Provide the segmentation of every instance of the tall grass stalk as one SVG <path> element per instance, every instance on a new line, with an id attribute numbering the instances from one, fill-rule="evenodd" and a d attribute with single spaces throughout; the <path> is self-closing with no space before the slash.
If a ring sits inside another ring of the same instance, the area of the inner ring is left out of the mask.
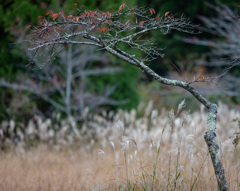
<path id="1" fill-rule="evenodd" d="M 159 141 L 159 145 L 157 145 L 157 151 L 156 155 L 155 162 L 153 165 L 153 172 L 152 181 L 152 185 L 151 190 L 153 191 L 154 189 L 154 182 L 156 178 L 157 168 L 158 161 L 161 149 L 162 139 L 162 137 L 164 133 L 166 126 L 167 125 L 165 125 L 161 133 L 161 136 Z"/>
<path id="2" fill-rule="evenodd" d="M 198 178 L 200 174 L 200 173 L 202 170 L 205 164 L 206 158 L 203 162 L 202 160 L 202 163 L 198 171 L 198 173 L 197 173 L 195 178 L 191 186 L 190 191 L 193 191 L 194 187 L 196 184 Z"/>

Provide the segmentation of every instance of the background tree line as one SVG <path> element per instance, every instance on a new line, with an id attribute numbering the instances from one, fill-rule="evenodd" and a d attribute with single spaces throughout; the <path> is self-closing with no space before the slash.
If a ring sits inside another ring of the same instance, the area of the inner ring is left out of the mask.
<path id="1" fill-rule="evenodd" d="M 90 9 L 112 10 L 113 9 L 117 10 L 121 4 L 126 3 L 122 0 L 108 1 L 90 0 L 86 1 L 66 0 L 50 0 L 46 1 L 38 0 L 24 0 L 20 1 L 14 0 L 2 0 L 0 7 L 0 52 L 0 85 L 0 99 L 1 103 L 0 110 L 0 120 L 7 119 L 26 120 L 36 113 L 45 116 L 50 116 L 55 111 L 64 113 L 62 115 L 69 115 L 68 107 L 70 104 L 67 89 L 68 73 L 67 72 L 68 60 L 65 60 L 68 53 L 68 49 L 62 56 L 56 58 L 54 62 L 61 63 L 58 68 L 51 67 L 51 62 L 42 68 L 41 65 L 33 65 L 29 64 L 28 57 L 24 55 L 23 48 L 14 42 L 18 40 L 22 40 L 23 35 L 28 32 L 28 24 L 37 24 L 39 15 L 43 15 L 47 12 L 53 12 L 59 10 L 66 12 L 71 12 L 75 3 L 81 4 Z M 113 109 L 121 108 L 126 109 L 130 109 L 137 106 L 142 98 L 144 100 L 152 99 L 162 107 L 166 102 L 168 107 L 173 105 L 183 98 L 176 92 L 171 92 L 167 89 L 155 84 L 149 76 L 143 75 L 136 69 L 108 55 L 102 55 L 100 50 L 79 50 L 81 56 L 73 61 L 76 67 L 68 70 L 73 73 L 82 69 L 91 73 L 85 74 L 78 74 L 77 83 L 73 80 L 70 84 L 72 95 L 72 105 L 76 103 L 74 99 L 83 107 L 88 107 L 95 111 L 102 108 Z M 206 71 L 211 72 L 215 66 L 210 66 L 196 65 L 196 61 L 209 59 L 200 55 L 210 51 L 211 47 L 205 46 L 198 46 L 181 42 L 179 37 L 190 37 L 176 32 L 165 35 L 160 35 L 156 32 L 152 32 L 151 36 L 156 39 L 160 47 L 165 47 L 164 52 L 165 56 L 154 61 L 150 65 L 157 73 L 167 75 L 176 75 L 180 78 L 188 76 L 190 78 L 192 73 L 196 73 L 200 76 Z M 130 7 L 134 5 L 152 7 L 158 12 L 165 12 L 170 11 L 175 14 L 179 15 L 183 14 L 188 17 L 196 24 L 202 23 L 198 16 L 203 15 L 209 18 L 217 15 L 216 12 L 200 0 L 196 0 L 188 2 L 184 1 L 164 0 L 153 0 L 149 1 L 141 0 L 134 0 L 127 3 Z M 222 93 L 215 93 L 207 92 L 212 99 L 219 100 L 221 97 L 230 103 L 239 103 L 238 95 L 227 97 Z M 222 0 L 221 2 L 234 9 L 238 6 L 240 2 L 235 0 Z M 215 38 L 214 34 L 202 33 L 197 35 L 198 39 Z M 72 107 L 71 115 L 81 116 L 84 109 L 80 107 L 77 110 Z M 98 57 L 92 59 L 87 52 L 98 51 Z M 85 97 L 82 101 L 75 96 L 79 95 L 82 98 L 81 92 L 84 92 Z M 235 69 L 235 75 L 238 76 L 240 72 Z M 90 107 L 94 100 L 96 101 L 96 105 Z M 109 70 L 104 72 L 103 68 L 107 67 Z M 165 94 L 172 95 L 163 98 Z M 80 63 L 75 61 L 86 60 Z M 74 48 L 70 54 L 74 54 Z M 64 106 L 61 111 L 60 106 Z M 61 96 L 61 92 L 66 92 L 62 95 Z"/>

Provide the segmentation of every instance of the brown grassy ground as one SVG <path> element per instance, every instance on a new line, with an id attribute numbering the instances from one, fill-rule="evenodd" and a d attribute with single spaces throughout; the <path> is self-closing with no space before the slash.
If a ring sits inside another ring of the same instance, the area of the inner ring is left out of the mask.
<path id="1" fill-rule="evenodd" d="M 132 161 L 128 160 L 126 166 L 123 154 L 119 153 L 119 164 L 116 165 L 115 157 L 113 153 L 105 154 L 102 159 L 98 154 L 96 149 L 92 154 L 86 151 L 75 150 L 65 150 L 58 151 L 50 150 L 44 147 L 39 147 L 22 155 L 20 154 L 15 154 L 12 152 L 1 154 L 0 159 L 0 191 L 38 191 L 42 190 L 57 191 L 63 190 L 67 191 L 74 190 L 107 190 L 127 190 L 128 186 L 132 191 L 135 184 L 135 190 L 197 190 L 217 190 L 216 182 L 208 155 L 205 153 L 191 161 L 191 157 L 181 156 L 177 157 L 175 153 L 171 153 L 164 152 L 160 153 L 159 160 L 157 164 L 155 181 L 153 183 L 153 172 L 154 156 L 149 153 L 138 154 L 133 157 Z M 230 190 L 235 191 L 240 190 L 239 168 L 240 162 L 236 159 L 232 160 L 225 156 L 224 163 L 229 183 Z M 183 166 L 179 169 L 179 163 Z"/>
<path id="2" fill-rule="evenodd" d="M 163 112 L 152 117 L 147 114 L 140 119 L 136 119 L 134 112 L 116 114 L 125 123 L 117 122 L 115 126 L 111 123 L 98 116 L 98 124 L 105 124 L 104 128 L 101 126 L 95 127 L 95 139 L 90 141 L 91 145 L 82 142 L 75 147 L 71 145 L 73 144 L 62 146 L 53 145 L 44 137 L 45 143 L 27 150 L 23 143 L 13 149 L 6 152 L 0 152 L 0 191 L 38 191 L 45 190 L 50 191 L 93 190 L 136 190 L 140 191 L 147 190 L 180 190 L 189 190 L 204 191 L 217 190 L 216 181 L 207 149 L 203 137 L 207 118 L 206 113 L 202 111 L 193 115 L 183 113 L 179 116 L 173 112 L 167 113 Z M 240 145 L 234 146 L 230 138 L 237 129 L 238 125 L 230 121 L 240 113 L 229 110 L 225 106 L 220 106 L 218 118 L 218 135 L 222 141 L 220 141 L 222 157 L 229 185 L 229 190 L 234 191 L 240 190 Z"/>

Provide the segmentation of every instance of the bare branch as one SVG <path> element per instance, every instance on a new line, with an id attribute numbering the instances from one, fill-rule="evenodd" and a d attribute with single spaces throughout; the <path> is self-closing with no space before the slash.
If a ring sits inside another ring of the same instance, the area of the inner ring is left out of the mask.
<path id="1" fill-rule="evenodd" d="M 4 80 L 5 79 L 0 79 L 0 86 L 13 89 L 16 90 L 26 91 L 34 94 L 38 96 L 43 98 L 45 100 L 51 104 L 59 110 L 61 111 L 65 111 L 64 107 L 60 104 L 56 102 L 52 99 L 46 94 L 46 90 L 45 92 L 41 91 L 41 89 L 40 88 L 36 86 L 34 87 L 27 85 L 12 83 L 10 83 Z"/>
<path id="2" fill-rule="evenodd" d="M 32 51 L 39 50 L 47 46 L 58 45 L 74 44 L 85 45 L 91 45 L 103 48 L 104 47 L 111 47 L 114 51 L 118 44 L 125 44 L 130 47 L 141 51 L 146 55 L 144 60 L 149 61 L 153 60 L 160 56 L 164 56 L 156 46 L 153 40 L 146 39 L 144 36 L 151 31 L 156 30 L 160 30 L 163 34 L 167 34 L 172 30 L 180 30 L 178 31 L 193 33 L 194 29 L 193 25 L 188 20 L 183 17 L 177 18 L 173 15 L 160 16 L 159 14 L 155 17 L 149 13 L 148 9 L 135 7 L 130 9 L 126 6 L 123 12 L 116 11 L 112 13 L 106 12 L 105 13 L 98 10 L 92 11 L 79 10 L 78 16 L 72 17 L 68 17 L 61 12 L 52 15 L 53 21 L 47 20 L 46 17 L 40 23 L 38 27 L 34 27 L 27 41 L 24 41 L 30 43 L 28 51 Z M 94 36 L 93 32 L 101 35 L 98 37 Z M 91 41 L 84 41 L 85 38 Z M 54 56 L 50 55 L 50 59 Z"/>
<path id="3" fill-rule="evenodd" d="M 206 66 L 215 67 L 215 71 L 216 75 L 214 78 L 218 80 L 218 84 L 226 84 L 231 86 L 227 86 L 230 90 L 226 91 L 222 91 L 229 95 L 229 91 L 230 92 L 236 91 L 230 95 L 240 95 L 240 92 L 238 87 L 240 83 L 236 83 L 240 80 L 232 81 L 232 85 L 224 82 L 227 81 L 227 76 L 225 79 L 225 75 L 234 67 L 239 67 L 240 59 L 240 40 L 239 36 L 240 32 L 240 20 L 238 16 L 229 8 L 225 5 L 218 3 L 218 6 L 208 3 L 206 4 L 216 12 L 216 16 L 211 18 L 205 17 L 203 16 L 199 17 L 205 25 L 205 27 L 199 27 L 199 29 L 215 36 L 211 39 L 206 39 L 206 40 L 195 38 L 186 38 L 180 39 L 188 43 L 210 47 L 211 51 L 210 53 L 206 53 L 208 60 L 202 61 L 201 64 Z M 221 69 L 224 67 L 226 69 Z"/>

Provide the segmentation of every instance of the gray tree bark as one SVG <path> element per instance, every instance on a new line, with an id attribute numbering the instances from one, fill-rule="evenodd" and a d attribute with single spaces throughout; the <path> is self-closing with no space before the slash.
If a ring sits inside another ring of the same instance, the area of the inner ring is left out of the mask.
<path id="1" fill-rule="evenodd" d="M 217 105 L 213 104 L 212 104 L 208 110 L 207 129 L 204 136 L 205 141 L 208 147 L 209 152 L 211 157 L 212 162 L 215 173 L 217 179 L 219 190 L 223 191 L 227 191 L 228 189 L 228 187 L 224 169 L 221 161 L 220 154 L 219 146 L 216 142 L 216 121 L 217 109 L 218 111 Z"/>

